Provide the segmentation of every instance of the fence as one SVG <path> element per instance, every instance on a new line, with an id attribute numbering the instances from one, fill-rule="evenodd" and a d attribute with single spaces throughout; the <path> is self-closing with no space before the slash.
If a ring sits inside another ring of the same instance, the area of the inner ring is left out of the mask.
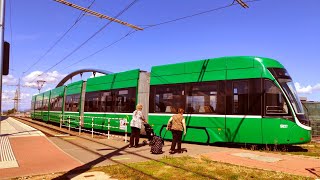
<path id="1" fill-rule="evenodd" d="M 61 115 L 60 118 L 60 128 L 65 127 L 67 127 L 70 132 L 71 129 L 78 129 L 80 135 L 82 131 L 89 132 L 91 132 L 91 136 L 93 139 L 94 133 L 99 134 L 107 136 L 108 139 L 110 139 L 110 128 L 122 130 L 125 132 L 125 143 L 127 143 L 127 130 L 128 130 L 127 126 L 128 122 L 127 123 L 127 118 L 113 118 L 103 117 L 83 116 L 65 115 Z M 94 131 L 95 127 L 101 127 L 101 129 L 107 128 L 107 134 L 96 131 Z M 107 125 L 103 124 L 95 124 L 95 119 L 101 119 L 105 121 L 103 122 L 107 121 Z M 82 123 L 83 118 L 87 118 L 91 119 L 91 123 Z M 111 126 L 111 121 L 119 121 L 119 126 Z M 91 130 L 86 129 L 81 127 L 86 125 L 91 126 Z M 72 125 L 76 125 L 77 126 L 72 126 Z"/>
<path id="2" fill-rule="evenodd" d="M 320 138 L 320 102 L 311 102 L 307 101 L 305 102 L 301 102 L 303 103 L 305 108 L 305 112 L 307 113 L 308 117 L 309 118 L 311 122 L 312 132 L 312 137 L 315 138 Z"/>

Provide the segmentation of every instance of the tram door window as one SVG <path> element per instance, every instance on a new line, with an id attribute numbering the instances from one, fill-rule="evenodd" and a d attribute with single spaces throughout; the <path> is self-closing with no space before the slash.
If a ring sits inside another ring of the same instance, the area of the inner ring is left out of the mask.
<path id="1" fill-rule="evenodd" d="M 233 89 L 233 96 L 232 109 L 233 114 L 248 114 L 248 100 L 249 96 L 248 85 L 248 81 L 233 81 L 232 85 Z"/>
<path id="2" fill-rule="evenodd" d="M 218 88 L 217 99 L 217 103 L 215 111 L 216 115 L 217 114 L 225 115 L 226 109 L 225 110 L 226 106 L 225 97 L 226 96 L 225 87 L 226 89 L 225 85 L 225 81 L 218 81 Z"/>
<path id="3" fill-rule="evenodd" d="M 288 106 L 284 97 L 280 90 L 274 83 L 269 80 L 265 80 L 264 83 L 264 89 L 265 93 L 264 97 L 265 101 L 265 114 L 268 116 L 286 116 L 290 115 L 290 112 L 288 110 Z"/>
<path id="4" fill-rule="evenodd" d="M 262 93 L 262 79 L 260 78 L 258 79 L 250 79 L 249 82 L 249 105 L 248 114 L 251 115 L 261 115 L 262 103 L 263 94 Z"/>

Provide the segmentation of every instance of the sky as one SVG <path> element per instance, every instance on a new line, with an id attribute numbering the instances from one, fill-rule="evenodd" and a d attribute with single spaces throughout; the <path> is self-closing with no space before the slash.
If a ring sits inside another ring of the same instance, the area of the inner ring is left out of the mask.
<path id="1" fill-rule="evenodd" d="M 4 39 L 11 43 L 10 66 L 9 75 L 3 77 L 2 109 L 6 110 L 14 108 L 13 100 L 19 79 L 21 86 L 19 110 L 30 109 L 31 96 L 38 93 L 36 80 L 46 80 L 41 92 L 54 88 L 63 77 L 72 72 L 86 68 L 99 69 L 112 72 L 118 72 L 136 69 L 150 71 L 152 66 L 227 56 L 256 56 L 272 58 L 277 60 L 285 66 L 294 81 L 299 95 L 313 101 L 320 101 L 319 57 L 320 43 L 320 0 L 263 0 L 247 2 L 249 8 L 243 8 L 237 4 L 229 6 L 234 0 L 163 0 L 159 1 L 141 0 L 67 0 L 71 2 L 84 7 L 91 5 L 90 9 L 140 27 L 145 29 L 141 31 L 136 31 L 129 27 L 87 14 L 80 19 L 81 11 L 51 0 L 6 0 Z M 86 74 L 82 77 L 78 76 L 73 78 L 73 82 L 82 79 L 88 78 L 92 74 Z"/>

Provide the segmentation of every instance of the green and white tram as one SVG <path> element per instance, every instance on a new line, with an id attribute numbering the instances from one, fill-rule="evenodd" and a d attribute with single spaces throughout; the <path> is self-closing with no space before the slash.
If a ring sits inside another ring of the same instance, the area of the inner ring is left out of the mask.
<path id="1" fill-rule="evenodd" d="M 183 137 L 184 141 L 207 143 L 225 142 L 263 144 L 296 144 L 309 142 L 311 138 L 311 131 L 310 122 L 305 116 L 301 103 L 296 92 L 291 78 L 284 67 L 278 61 L 267 58 L 243 56 L 239 57 L 226 57 L 188 62 L 158 66 L 153 66 L 150 73 L 138 69 L 89 79 L 85 82 L 77 82 L 82 87 L 72 93 L 68 93 L 69 86 L 74 88 L 74 83 L 65 87 L 65 94 L 61 102 L 63 107 L 59 114 L 72 116 L 68 110 L 71 103 L 78 116 L 84 117 L 83 122 L 89 122 L 94 117 L 125 117 L 130 119 L 136 103 L 143 103 L 145 114 L 148 114 L 148 121 L 153 127 L 156 134 L 163 136 L 168 119 L 174 114 L 179 107 L 184 108 L 187 127 L 187 135 Z M 44 108 L 42 104 L 40 108 L 40 101 L 46 99 L 46 92 L 32 97 L 33 110 L 32 117 L 39 118 L 39 109 Z M 105 121 L 98 118 L 95 122 L 104 125 Z M 171 133 L 166 133 L 166 138 L 171 138 Z M 96 126 L 97 130 L 102 126 Z"/>

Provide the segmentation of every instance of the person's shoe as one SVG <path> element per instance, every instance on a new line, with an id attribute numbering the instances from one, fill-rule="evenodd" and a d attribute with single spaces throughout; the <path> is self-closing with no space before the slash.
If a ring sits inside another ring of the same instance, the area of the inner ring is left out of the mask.
<path id="1" fill-rule="evenodd" d="M 174 154 L 176 152 L 172 150 L 169 151 L 170 154 Z"/>
<path id="2" fill-rule="evenodd" d="M 181 150 L 177 150 L 177 154 L 178 152 L 179 154 L 184 152 Z"/>
<path id="3" fill-rule="evenodd" d="M 129 148 L 132 148 L 134 146 L 129 145 Z"/>
<path id="4" fill-rule="evenodd" d="M 138 146 L 136 145 L 133 147 L 138 148 Z"/>

